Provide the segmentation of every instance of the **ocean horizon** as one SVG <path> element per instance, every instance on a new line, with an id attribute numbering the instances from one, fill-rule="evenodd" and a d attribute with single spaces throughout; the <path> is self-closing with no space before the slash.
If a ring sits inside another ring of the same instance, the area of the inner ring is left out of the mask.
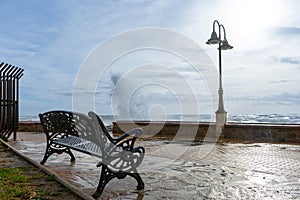
<path id="1" fill-rule="evenodd" d="M 300 114 L 228 114 L 227 117 L 227 122 L 238 123 L 261 123 L 282 124 L 300 124 Z M 214 122 L 215 120 L 215 115 L 212 116 L 208 114 L 192 115 L 188 115 L 172 114 L 174 115 L 169 115 L 164 119 L 152 119 L 152 121 L 181 121 L 202 122 Z M 105 125 L 111 125 L 113 121 L 114 122 L 119 118 L 116 118 L 112 115 L 100 115 L 100 116 L 103 121 Z M 34 122 L 39 120 L 38 116 L 20 116 L 18 121 L 26 121 L 26 122 L 30 121 Z M 135 119 L 138 120 L 150 120 L 150 117 L 149 119 L 145 118 L 146 119 Z"/>

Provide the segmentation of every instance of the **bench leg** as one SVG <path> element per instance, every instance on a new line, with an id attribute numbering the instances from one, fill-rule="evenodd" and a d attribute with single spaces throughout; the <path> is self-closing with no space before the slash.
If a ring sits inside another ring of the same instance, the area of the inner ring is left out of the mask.
<path id="1" fill-rule="evenodd" d="M 47 160 L 52 154 L 56 153 L 60 154 L 64 152 L 70 155 L 71 158 L 70 161 L 73 162 L 75 161 L 75 157 L 69 148 L 67 148 L 63 150 L 59 149 L 60 150 L 54 149 L 49 145 L 47 145 L 46 151 L 43 159 L 40 163 L 41 165 L 45 164 Z"/>
<path id="2" fill-rule="evenodd" d="M 67 148 L 65 152 L 70 155 L 71 159 L 70 158 L 70 162 L 74 162 L 75 161 L 75 157 L 71 150 L 68 148 Z"/>
<path id="3" fill-rule="evenodd" d="M 48 144 L 47 145 L 44 157 L 42 161 L 40 163 L 41 165 L 45 164 L 48 158 L 54 153 L 55 153 Z"/>
<path id="4" fill-rule="evenodd" d="M 141 190 L 144 189 L 144 183 L 140 176 L 138 172 L 134 173 L 127 174 L 129 175 L 136 179 L 137 183 L 138 183 L 137 188 L 137 190 Z"/>
<path id="5" fill-rule="evenodd" d="M 107 183 L 112 179 L 116 177 L 122 179 L 126 177 L 126 175 L 129 175 L 133 177 L 138 182 L 137 189 L 137 190 L 141 190 L 144 189 L 144 183 L 139 174 L 137 171 L 134 173 L 115 173 L 110 170 L 109 170 L 107 166 L 102 164 L 101 175 L 98 186 L 96 192 L 91 196 L 96 199 L 101 195 Z"/>
<path id="6" fill-rule="evenodd" d="M 92 195 L 93 197 L 93 198 L 97 199 L 102 193 L 104 189 L 104 188 L 109 181 L 115 177 L 116 177 L 114 172 L 113 174 L 113 172 L 109 170 L 107 166 L 102 164 L 101 175 L 96 192 Z"/>

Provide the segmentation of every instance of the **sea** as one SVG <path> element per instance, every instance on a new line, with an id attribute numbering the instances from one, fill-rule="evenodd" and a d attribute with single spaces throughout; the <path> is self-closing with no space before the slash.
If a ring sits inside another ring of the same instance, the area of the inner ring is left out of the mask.
<path id="1" fill-rule="evenodd" d="M 232 123 L 256 123 L 277 124 L 300 124 L 300 114 L 228 114 L 227 118 L 227 122 Z M 168 115 L 163 121 L 180 121 L 201 122 L 214 122 L 215 120 L 215 115 L 201 114 L 199 115 Z M 108 126 L 112 124 L 112 122 L 117 121 L 115 120 L 119 119 L 112 115 L 100 115 L 101 118 L 105 125 Z M 20 116 L 19 121 L 30 121 L 34 122 L 39 120 L 38 116 Z M 159 119 L 153 119 L 153 121 L 162 121 Z M 150 120 L 148 119 L 137 119 L 140 120 Z"/>

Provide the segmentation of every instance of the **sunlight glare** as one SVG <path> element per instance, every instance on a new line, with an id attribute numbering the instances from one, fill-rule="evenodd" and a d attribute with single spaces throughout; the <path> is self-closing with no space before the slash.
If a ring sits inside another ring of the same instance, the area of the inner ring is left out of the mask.
<path id="1" fill-rule="evenodd" d="M 262 0 L 240 1 L 234 1 L 225 1 L 226 3 L 224 7 L 223 7 L 226 11 L 224 18 L 226 22 L 230 27 L 230 36 L 229 40 L 233 38 L 238 41 L 241 40 L 243 44 L 247 46 L 255 41 L 256 44 L 260 44 L 264 42 L 268 35 L 268 29 L 272 28 L 277 25 L 280 25 L 283 16 L 285 11 L 285 6 L 284 1 L 280 0 L 268 0 L 260 1 Z"/>

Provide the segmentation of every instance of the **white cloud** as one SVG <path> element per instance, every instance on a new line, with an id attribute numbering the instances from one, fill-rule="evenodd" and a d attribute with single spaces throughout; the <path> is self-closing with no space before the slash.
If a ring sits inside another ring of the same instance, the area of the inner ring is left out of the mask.
<path id="1" fill-rule="evenodd" d="M 69 109 L 72 103 L 70 96 L 73 91 L 73 85 L 77 71 L 89 52 L 98 44 L 118 33 L 135 28 L 148 27 L 159 27 L 171 29 L 187 35 L 203 47 L 218 68 L 218 52 L 216 46 L 208 46 L 204 44 L 212 32 L 212 20 L 217 19 L 225 25 L 228 41 L 235 47 L 230 51 L 222 52 L 223 76 L 226 105 L 230 112 L 243 113 L 247 104 L 251 113 L 250 107 L 261 102 L 271 102 L 271 96 L 281 99 L 283 93 L 292 94 L 297 94 L 300 81 L 298 77 L 299 72 L 300 54 L 297 50 L 300 44 L 299 35 L 299 22 L 298 1 L 250 1 L 244 2 L 229 0 L 220 2 L 215 1 L 146 1 L 89 1 L 89 3 L 81 1 L 26 1 L 26 3 L 15 1 L 2 2 L 2 10 L 0 17 L 4 19 L 0 36 L 0 53 L 4 61 L 25 69 L 25 74 L 20 81 L 21 89 L 21 114 L 37 113 L 56 105 Z M 116 83 L 117 75 L 121 75 L 133 68 L 142 64 L 160 63 L 170 66 L 190 83 L 198 99 L 202 95 L 207 96 L 205 85 L 194 69 L 180 59 L 157 51 L 150 56 L 142 52 L 135 52 L 135 56 L 129 57 L 124 56 L 120 60 L 116 60 L 106 73 L 97 89 L 97 98 L 108 101 L 113 90 L 114 85 L 111 79 Z M 283 112 L 297 110 L 299 106 L 290 95 L 287 101 L 272 99 L 273 102 L 282 103 L 280 107 L 275 103 L 257 106 L 264 112 L 271 112 L 272 106 L 276 107 L 276 112 Z M 158 73 L 145 70 L 140 76 L 147 80 L 157 81 L 168 80 L 170 85 L 175 85 L 180 89 L 180 79 L 171 76 L 163 70 Z M 254 7 L 257 18 L 252 14 Z M 15 14 L 11 15 L 11 9 Z M 214 96 L 218 94 L 212 91 Z"/>

